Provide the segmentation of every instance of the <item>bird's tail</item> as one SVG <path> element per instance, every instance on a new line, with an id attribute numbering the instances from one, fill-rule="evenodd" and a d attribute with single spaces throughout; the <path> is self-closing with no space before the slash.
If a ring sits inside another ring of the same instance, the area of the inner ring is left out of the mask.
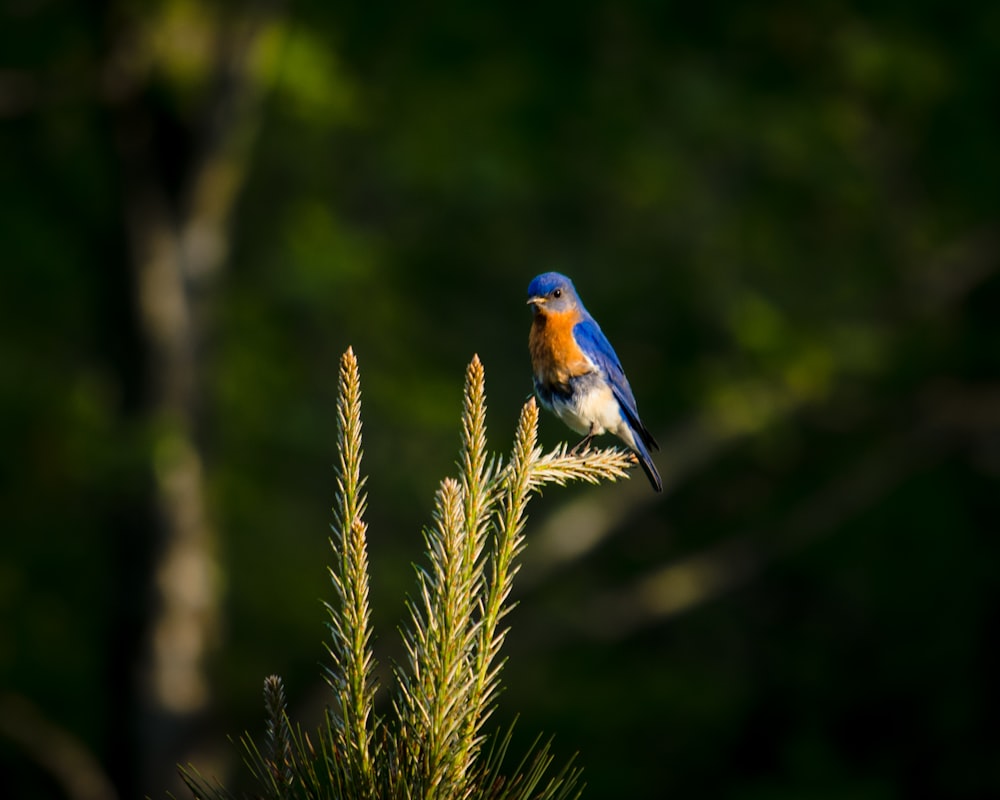
<path id="1" fill-rule="evenodd" d="M 643 436 L 633 435 L 634 443 L 633 448 L 639 464 L 645 473 L 655 491 L 662 492 L 663 487 L 662 480 L 650 455 Z"/>

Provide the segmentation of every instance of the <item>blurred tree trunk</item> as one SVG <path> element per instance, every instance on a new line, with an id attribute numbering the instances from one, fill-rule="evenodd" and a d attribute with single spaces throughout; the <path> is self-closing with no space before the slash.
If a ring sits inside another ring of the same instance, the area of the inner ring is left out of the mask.
<path id="1" fill-rule="evenodd" d="M 169 791 L 183 795 L 175 765 L 192 761 L 210 710 L 212 692 L 207 667 L 209 654 L 218 645 L 221 617 L 216 541 L 205 496 L 203 426 L 205 356 L 210 330 L 207 311 L 227 254 L 231 213 L 245 174 L 250 147 L 260 114 L 260 85 L 252 73 L 253 59 L 272 16 L 252 7 L 233 20 L 221 16 L 207 21 L 213 56 L 207 98 L 198 120 L 163 119 L 164 110 L 151 101 L 149 79 L 154 67 L 148 45 L 156 19 L 134 20 L 112 33 L 111 54 L 102 80 L 113 109 L 117 151 L 123 168 L 122 197 L 133 310 L 142 384 L 140 416 L 150 427 L 150 505 L 147 528 L 138 532 L 143 543 L 125 542 L 123 548 L 134 556 L 124 569 L 144 571 L 142 577 L 123 576 L 124 583 L 146 594 L 132 601 L 146 604 L 124 651 L 139 654 L 139 670 L 120 697 L 119 720 L 128 720 L 134 733 L 130 762 L 119 766 L 138 793 L 154 796 Z"/>

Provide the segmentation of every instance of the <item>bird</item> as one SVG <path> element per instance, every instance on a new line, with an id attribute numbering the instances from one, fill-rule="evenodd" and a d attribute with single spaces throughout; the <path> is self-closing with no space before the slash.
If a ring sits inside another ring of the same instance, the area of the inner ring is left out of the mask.
<path id="1" fill-rule="evenodd" d="M 533 319 L 529 336 L 529 344 L 535 393 L 543 407 L 552 412 L 574 431 L 585 436 L 572 451 L 589 445 L 593 438 L 606 432 L 614 434 L 632 450 L 655 491 L 662 492 L 662 480 L 650 455 L 650 448 L 658 450 L 659 446 L 640 418 L 633 393 L 617 354 L 598 324 L 584 306 L 571 280 L 559 272 L 546 272 L 535 277 L 528 286 L 528 305 L 533 306 Z"/>

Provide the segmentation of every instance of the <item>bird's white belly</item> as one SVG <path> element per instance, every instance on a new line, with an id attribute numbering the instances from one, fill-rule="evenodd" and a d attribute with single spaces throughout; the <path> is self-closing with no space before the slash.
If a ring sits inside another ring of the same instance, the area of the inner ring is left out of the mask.
<path id="1" fill-rule="evenodd" d="M 553 411 L 565 424 L 577 433 L 599 435 L 609 431 L 628 441 L 631 437 L 620 410 L 619 404 L 610 387 L 603 382 L 584 391 L 577 391 L 569 398 L 557 396 L 553 398 Z"/>

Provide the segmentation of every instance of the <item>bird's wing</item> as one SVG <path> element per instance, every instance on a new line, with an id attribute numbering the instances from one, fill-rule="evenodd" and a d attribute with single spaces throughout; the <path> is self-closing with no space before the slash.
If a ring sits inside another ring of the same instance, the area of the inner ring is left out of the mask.
<path id="1" fill-rule="evenodd" d="M 618 401 L 622 406 L 631 421 L 639 422 L 635 399 L 620 362 L 612 346 L 594 319 L 586 316 L 573 327 L 573 335 L 577 344 L 586 355 L 601 371 L 608 381 Z"/>
<path id="2" fill-rule="evenodd" d="M 640 420 L 635 399 L 619 359 L 612 346 L 595 320 L 586 315 L 572 330 L 576 343 L 605 376 L 630 426 L 647 446 L 660 449 L 653 437 Z"/>

